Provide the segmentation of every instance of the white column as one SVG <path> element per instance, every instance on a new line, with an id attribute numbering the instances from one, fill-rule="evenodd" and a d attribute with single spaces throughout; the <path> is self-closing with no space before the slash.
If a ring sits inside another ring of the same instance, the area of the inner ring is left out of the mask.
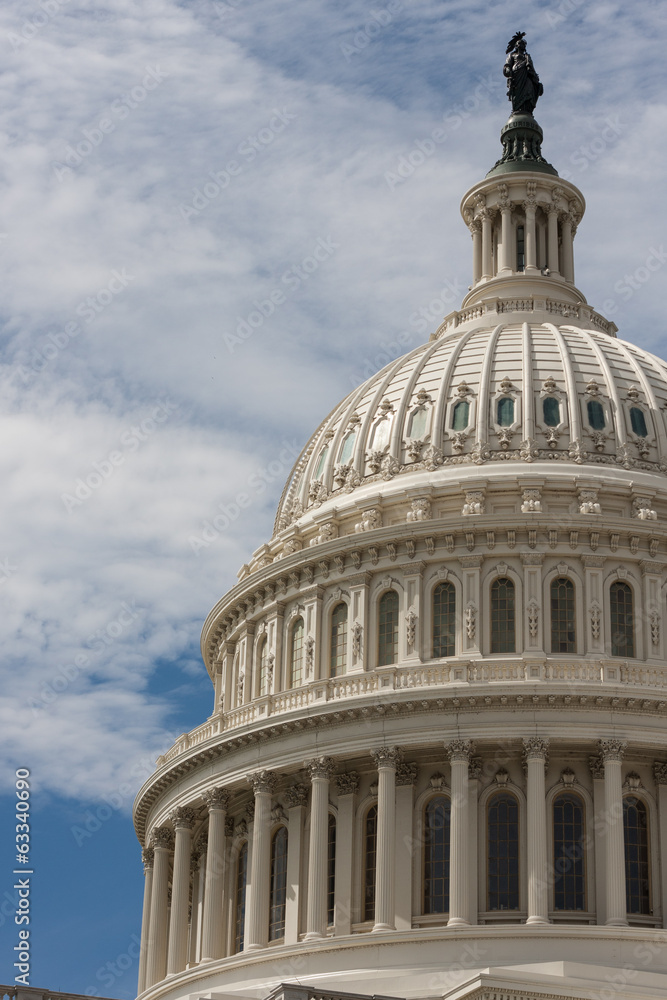
<path id="1" fill-rule="evenodd" d="M 331 775 L 334 769 L 334 760 L 329 757 L 320 757 L 306 763 L 312 781 L 310 824 L 309 859 L 307 902 L 306 941 L 315 940 L 326 937 L 327 919 L 327 862 L 329 785 Z"/>
<path id="2" fill-rule="evenodd" d="M 512 254 L 515 250 L 515 246 L 512 237 L 512 227 L 511 218 L 512 210 L 511 205 L 506 205 L 501 207 L 501 229 L 502 251 L 502 257 L 499 270 L 504 273 L 510 273 L 517 269 L 513 265 Z"/>
<path id="3" fill-rule="evenodd" d="M 547 856 L 547 833 L 545 772 L 549 743 L 548 739 L 537 737 L 530 737 L 523 740 L 524 750 L 524 760 L 527 770 L 527 860 L 528 882 L 528 909 L 527 924 L 548 924 L 548 893 L 551 876 Z"/>
<path id="4" fill-rule="evenodd" d="M 653 767 L 653 774 L 657 787 L 658 809 L 659 839 L 660 848 L 659 855 L 661 860 L 660 871 L 662 922 L 663 927 L 667 927 L 667 764 L 655 761 Z"/>
<path id="5" fill-rule="evenodd" d="M 193 852 L 193 858 L 196 864 L 196 881 L 193 879 L 191 933 L 191 941 L 190 964 L 195 965 L 201 961 L 202 955 L 202 940 L 205 880 L 207 849 L 207 833 L 200 837 L 197 847 Z"/>
<path id="6" fill-rule="evenodd" d="M 189 912 L 190 913 L 187 952 L 187 967 L 189 968 L 196 964 L 197 944 L 197 939 L 199 922 L 198 901 L 200 885 L 199 852 L 193 849 L 190 859 L 190 876 L 192 888 Z"/>
<path id="7" fill-rule="evenodd" d="M 138 994 L 142 993 L 146 987 L 146 968 L 148 945 L 148 940 L 150 929 L 150 912 L 153 877 L 154 851 L 149 847 L 142 850 L 142 859 L 145 878 L 143 900 L 141 935 L 138 981 Z"/>
<path id="8" fill-rule="evenodd" d="M 399 747 L 383 747 L 370 752 L 378 768 L 378 809 L 376 871 L 375 916 L 374 932 L 395 929 L 394 917 L 395 831 L 395 789 L 396 767 L 402 755 Z"/>
<path id="9" fill-rule="evenodd" d="M 604 764 L 599 755 L 589 756 L 589 766 L 593 780 L 593 808 L 594 812 L 593 821 L 595 856 L 595 891 L 596 921 L 597 925 L 604 925 L 606 918 L 606 838 Z"/>
<path id="10" fill-rule="evenodd" d="M 192 842 L 192 832 L 196 817 L 193 809 L 185 807 L 174 810 L 170 816 L 175 832 L 174 864 L 172 878 L 172 899 L 169 932 L 169 941 L 167 967 L 167 975 L 172 975 L 184 970 L 187 962 L 188 920 L 188 913 L 190 894 L 190 862 Z"/>
<path id="11" fill-rule="evenodd" d="M 285 913 L 285 927 L 284 944 L 295 944 L 299 941 L 301 898 L 301 864 L 304 818 L 308 794 L 307 784 L 297 783 L 286 790 L 288 810 L 287 893 Z"/>
<path id="12" fill-rule="evenodd" d="M 477 284 L 480 280 L 482 275 L 482 235 L 481 224 L 479 220 L 474 220 L 470 226 L 473 244 L 473 284 Z"/>
<path id="13" fill-rule="evenodd" d="M 558 209 L 553 205 L 549 210 L 548 215 L 548 246 L 547 255 L 548 267 L 552 275 L 559 275 L 559 258 L 558 235 Z"/>
<path id="14" fill-rule="evenodd" d="M 562 217 L 562 246 L 563 268 L 563 277 L 570 282 L 574 282 L 573 236 L 572 228 L 573 218 L 570 213 L 565 213 Z"/>
<path id="15" fill-rule="evenodd" d="M 354 798 L 358 788 L 359 778 L 355 771 L 336 776 L 335 780 L 338 794 L 338 807 L 336 837 L 335 895 L 334 904 L 334 936 L 350 935 L 352 922 L 351 905 L 353 893 L 352 889 L 354 813 Z"/>
<path id="16" fill-rule="evenodd" d="M 493 276 L 492 271 L 493 267 L 492 252 L 492 216 L 488 209 L 484 209 L 481 214 L 482 222 L 482 279 L 489 279 Z"/>
<path id="17" fill-rule="evenodd" d="M 534 272 L 537 270 L 535 219 L 536 206 L 534 202 L 524 201 L 525 219 L 525 269 L 527 273 Z"/>
<path id="18" fill-rule="evenodd" d="M 473 744 L 467 739 L 457 739 L 445 745 L 451 764 L 450 861 L 450 893 L 448 926 L 465 926 L 469 925 L 468 850 L 468 808 L 469 804 L 468 771 Z"/>
<path id="19" fill-rule="evenodd" d="M 412 874 L 414 837 L 413 832 L 413 808 L 414 786 L 417 774 L 417 765 L 413 763 L 398 763 L 396 770 L 396 833 L 395 884 L 395 925 L 397 930 L 410 930 L 412 925 Z"/>
<path id="20" fill-rule="evenodd" d="M 482 760 L 478 757 L 473 757 L 470 762 L 468 772 L 469 801 L 468 808 L 468 864 L 469 868 L 468 909 L 468 921 L 475 926 L 478 922 L 479 903 L 478 896 L 478 812 L 479 780 L 482 769 Z"/>
<path id="21" fill-rule="evenodd" d="M 166 974 L 167 951 L 169 865 L 174 833 L 167 827 L 161 827 L 153 831 L 152 837 L 154 856 L 153 877 L 150 910 L 150 930 L 148 938 L 148 944 L 145 987 L 148 988 L 164 979 Z"/>
<path id="22" fill-rule="evenodd" d="M 598 741 L 601 756 L 604 762 L 605 788 L 605 819 L 607 824 L 606 855 L 607 909 L 606 926 L 627 926 L 623 814 L 621 765 L 627 743 L 616 739 L 603 739 Z"/>
<path id="23" fill-rule="evenodd" d="M 226 812 L 230 794 L 224 788 L 215 788 L 202 795 L 209 811 L 208 828 L 208 846 L 207 844 L 202 929 L 201 962 L 207 962 L 223 957 L 225 939 L 223 913 L 223 891 L 225 875 L 225 836 Z"/>
<path id="24" fill-rule="evenodd" d="M 268 939 L 270 877 L 270 832 L 272 795 L 276 782 L 276 775 L 268 771 L 260 771 L 249 777 L 255 796 L 251 879 L 246 904 L 248 909 L 247 934 L 244 946 L 244 951 L 258 950 L 267 946 Z"/>

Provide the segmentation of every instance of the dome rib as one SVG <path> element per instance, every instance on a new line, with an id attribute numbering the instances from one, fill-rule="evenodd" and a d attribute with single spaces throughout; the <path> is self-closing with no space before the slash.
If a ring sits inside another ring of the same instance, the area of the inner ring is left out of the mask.
<path id="1" fill-rule="evenodd" d="M 501 333 L 505 328 L 505 324 L 499 324 L 492 329 L 489 337 L 481 369 L 479 391 L 479 405 L 477 409 L 476 438 L 476 443 L 488 443 L 489 409 L 489 389 L 493 365 L 495 360 L 495 351 L 497 342 Z"/>
<path id="2" fill-rule="evenodd" d="M 397 415 L 392 434 L 390 452 L 397 461 L 401 460 L 402 442 L 407 437 L 406 414 L 411 408 L 415 385 L 425 366 L 432 356 L 441 345 L 436 340 L 433 344 L 429 344 L 422 355 L 421 364 L 415 364 L 409 377 L 399 405 L 397 409 Z M 431 443 L 433 440 L 433 422 L 431 428 Z"/>
<path id="3" fill-rule="evenodd" d="M 578 395 L 575 375 L 570 351 L 560 330 L 555 324 L 548 323 L 544 324 L 553 334 L 560 351 L 562 367 L 565 379 L 570 427 L 570 437 L 572 442 L 582 441 L 582 427 L 580 410 L 578 404 Z"/>
<path id="4" fill-rule="evenodd" d="M 627 453 L 628 443 L 625 422 L 622 418 L 623 413 L 622 406 L 616 382 L 611 370 L 608 359 L 594 335 L 588 333 L 587 337 L 605 374 L 609 396 L 614 406 L 613 418 L 615 431 L 617 436 L 616 451 L 625 457 Z"/>
<path id="5" fill-rule="evenodd" d="M 522 348 L 523 354 L 523 381 L 522 388 L 523 402 L 524 440 L 531 443 L 534 438 L 534 412 L 533 389 L 533 347 L 532 330 L 528 323 L 524 321 L 522 330 L 523 340 Z"/>
<path id="6" fill-rule="evenodd" d="M 664 422 L 660 417 L 660 408 L 651 383 L 639 361 L 622 341 L 617 340 L 614 345 L 623 355 L 627 359 L 643 389 L 647 403 L 655 415 L 656 434 L 659 458 L 662 463 L 667 452 L 667 433 Z"/>
<path id="7" fill-rule="evenodd" d="M 436 436 L 433 437 L 434 444 L 443 450 L 446 437 L 446 429 L 444 424 L 445 410 L 452 393 L 452 376 L 462 351 L 474 335 L 480 332 L 479 326 L 463 333 L 453 345 L 449 357 L 445 363 L 434 411 L 433 417 Z M 443 346 L 442 342 L 438 342 Z"/>

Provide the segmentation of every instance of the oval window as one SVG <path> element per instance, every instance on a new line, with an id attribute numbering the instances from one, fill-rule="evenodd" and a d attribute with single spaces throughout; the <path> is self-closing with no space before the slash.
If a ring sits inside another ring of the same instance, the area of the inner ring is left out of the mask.
<path id="1" fill-rule="evenodd" d="M 548 397 L 543 400 L 543 414 L 545 426 L 556 427 L 560 422 L 560 403 L 555 397 Z"/>
<path id="2" fill-rule="evenodd" d="M 605 426 L 605 419 L 603 407 L 597 400 L 592 400 L 587 403 L 588 420 L 591 427 L 595 430 L 602 430 Z"/>
<path id="3" fill-rule="evenodd" d="M 469 416 L 469 403 L 466 401 L 458 401 L 453 408 L 452 423 L 452 429 L 456 431 L 462 431 L 468 426 Z"/>
<path id="4" fill-rule="evenodd" d="M 371 444 L 371 450 L 381 450 L 388 446 L 390 434 L 390 420 L 385 418 L 380 420 L 375 426 L 373 432 Z"/>
<path id="5" fill-rule="evenodd" d="M 321 476 L 322 475 L 329 448 L 326 444 L 320 453 L 320 454 L 318 459 L 314 477 L 317 481 Z"/>
<path id="6" fill-rule="evenodd" d="M 350 431 L 344 439 L 339 457 L 339 463 L 343 465 L 347 464 L 350 460 L 353 453 L 356 436 L 356 431 Z"/>
<path id="7" fill-rule="evenodd" d="M 502 427 L 507 427 L 512 425 L 514 421 L 514 401 L 509 398 L 504 398 L 499 400 L 497 406 L 497 424 Z"/>
<path id="8" fill-rule="evenodd" d="M 632 431 L 638 436 L 643 437 L 649 436 L 644 413 L 639 407 L 632 407 L 630 411 Z"/>
<path id="9" fill-rule="evenodd" d="M 412 439 L 420 439 L 424 436 L 426 429 L 428 414 L 427 409 L 423 407 L 412 413 L 408 435 Z"/>

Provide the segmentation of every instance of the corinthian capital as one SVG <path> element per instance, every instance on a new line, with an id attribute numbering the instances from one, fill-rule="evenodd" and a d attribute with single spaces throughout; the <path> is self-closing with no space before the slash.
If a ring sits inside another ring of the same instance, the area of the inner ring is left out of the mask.
<path id="1" fill-rule="evenodd" d="M 338 793 L 338 796 L 354 794 L 358 791 L 359 783 L 359 777 L 357 772 L 351 771 L 353 772 L 344 773 L 336 776 L 335 780 Z"/>
<path id="2" fill-rule="evenodd" d="M 147 847 L 142 850 L 142 861 L 144 868 L 144 873 L 153 868 L 154 860 L 154 851 L 152 847 Z"/>
<path id="3" fill-rule="evenodd" d="M 152 831 L 151 840 L 154 849 L 172 849 L 174 839 L 173 832 L 169 827 L 164 826 L 156 828 Z"/>
<path id="4" fill-rule="evenodd" d="M 277 775 L 273 772 L 266 770 L 256 772 L 252 775 L 248 776 L 247 781 L 252 785 L 255 795 L 262 793 L 273 793 L 277 782 Z"/>
<path id="5" fill-rule="evenodd" d="M 176 809 L 169 814 L 169 818 L 173 824 L 174 830 L 183 829 L 192 830 L 196 821 L 196 813 L 191 807 L 181 807 Z"/>
<path id="6" fill-rule="evenodd" d="M 469 739 L 457 739 L 445 744 L 445 749 L 448 754 L 451 763 L 462 761 L 469 764 L 474 749 L 473 742 Z"/>
<path id="7" fill-rule="evenodd" d="M 203 799 L 209 811 L 217 810 L 226 811 L 229 802 L 230 794 L 225 788 L 217 787 L 203 793 Z"/>
<path id="8" fill-rule="evenodd" d="M 599 751 L 603 761 L 622 761 L 628 742 L 616 739 L 599 739 L 598 742 Z"/>
<path id="9" fill-rule="evenodd" d="M 531 760 L 535 760 L 546 761 L 548 756 L 549 744 L 548 738 L 538 737 L 527 737 L 523 738 L 523 754 L 524 762 Z"/>
<path id="10" fill-rule="evenodd" d="M 321 778 L 330 779 L 335 767 L 335 762 L 333 758 L 326 756 L 323 756 L 306 761 L 304 765 L 309 772 L 311 779 Z"/>
<path id="11" fill-rule="evenodd" d="M 401 762 L 403 755 L 402 749 L 399 746 L 389 747 L 384 746 L 370 751 L 377 768 L 387 767 L 391 767 L 395 769 L 397 765 Z"/>

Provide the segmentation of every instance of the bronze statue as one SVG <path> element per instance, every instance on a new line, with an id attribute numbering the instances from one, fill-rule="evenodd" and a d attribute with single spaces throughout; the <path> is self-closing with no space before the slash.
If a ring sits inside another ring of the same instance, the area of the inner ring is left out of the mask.
<path id="1" fill-rule="evenodd" d="M 517 114 L 528 114 L 532 115 L 538 99 L 543 94 L 543 87 L 535 70 L 530 55 L 526 52 L 525 32 L 517 32 L 510 41 L 506 50 L 507 56 L 503 69 L 503 73 L 508 79 L 508 98 L 512 104 L 512 113 Z"/>

